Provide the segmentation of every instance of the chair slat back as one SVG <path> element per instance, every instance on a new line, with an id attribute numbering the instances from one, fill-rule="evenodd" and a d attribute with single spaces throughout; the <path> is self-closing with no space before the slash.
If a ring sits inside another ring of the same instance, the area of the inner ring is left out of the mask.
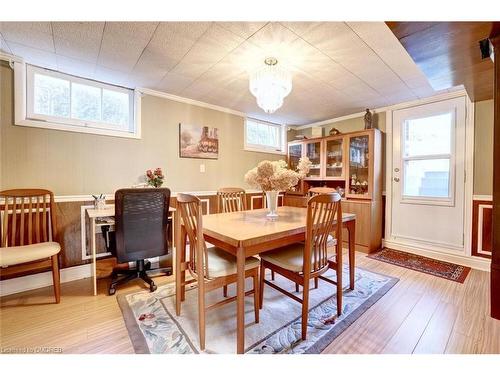
<path id="1" fill-rule="evenodd" d="M 203 236 L 202 223 L 202 205 L 200 199 L 194 196 L 186 194 L 178 194 L 176 198 L 177 202 L 177 212 L 181 222 L 184 226 L 189 242 L 189 248 L 187 264 L 189 271 L 194 275 L 192 276 L 209 278 L 208 269 L 208 253 L 205 241 Z"/>
<path id="2" fill-rule="evenodd" d="M 0 247 L 7 247 L 28 245 L 36 243 L 52 241 L 57 241 L 56 220 L 54 205 L 54 197 L 52 192 L 44 189 L 14 189 L 0 192 L 0 201 L 2 201 L 2 205 L 0 205 L 0 218 L 2 222 L 0 228 L 2 232 L 0 238 L 1 240 Z"/>
<path id="3" fill-rule="evenodd" d="M 311 197 L 315 196 L 319 194 L 329 194 L 338 192 L 335 190 L 337 189 L 325 187 L 311 187 L 308 192 L 308 196 Z"/>
<path id="4" fill-rule="evenodd" d="M 218 213 L 241 211 L 246 210 L 246 193 L 244 189 L 238 188 L 229 187 L 227 188 L 220 188 L 217 192 L 217 197 Z"/>
<path id="5" fill-rule="evenodd" d="M 318 194 L 309 199 L 308 204 L 306 238 L 306 244 L 304 252 L 304 274 L 314 272 L 322 269 L 328 266 L 328 236 L 334 232 L 338 244 L 342 245 L 342 221 L 341 198 L 338 193 L 332 193 L 328 194 Z M 338 218 L 337 222 L 334 221 Z"/>

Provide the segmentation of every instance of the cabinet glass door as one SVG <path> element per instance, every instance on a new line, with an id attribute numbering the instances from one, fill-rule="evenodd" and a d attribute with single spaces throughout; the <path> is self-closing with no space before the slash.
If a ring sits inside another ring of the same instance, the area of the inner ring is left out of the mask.
<path id="1" fill-rule="evenodd" d="M 344 171 L 343 148 L 343 138 L 336 139 L 326 140 L 326 178 L 334 178 L 336 177 L 341 178 L 344 176 L 343 169 Z"/>
<path id="2" fill-rule="evenodd" d="M 300 159 L 302 156 L 302 151 L 303 145 L 301 144 L 289 144 L 288 149 L 288 158 L 289 168 L 295 171 L 297 167 Z"/>
<path id="3" fill-rule="evenodd" d="M 349 184 L 348 193 L 351 195 L 360 197 L 364 196 L 368 196 L 371 189 L 369 185 L 370 178 L 369 173 L 370 156 L 369 149 L 369 135 L 362 135 L 349 138 L 349 167 L 348 186 Z"/>
<path id="4" fill-rule="evenodd" d="M 316 142 L 306 143 L 306 155 L 312 163 L 310 170 L 307 176 L 313 178 L 317 177 L 321 177 L 321 140 Z"/>

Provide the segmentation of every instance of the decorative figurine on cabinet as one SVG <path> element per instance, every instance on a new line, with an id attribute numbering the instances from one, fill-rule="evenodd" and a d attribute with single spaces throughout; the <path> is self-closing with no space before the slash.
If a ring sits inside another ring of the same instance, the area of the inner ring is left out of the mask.
<path id="1" fill-rule="evenodd" d="M 366 114 L 364 115 L 365 129 L 365 130 L 372 129 L 373 127 L 373 118 L 372 114 L 369 109 L 366 109 Z"/>
<path id="2" fill-rule="evenodd" d="M 333 128 L 329 131 L 329 135 L 333 136 L 336 135 L 341 134 L 341 133 L 338 129 L 334 128 Z"/>

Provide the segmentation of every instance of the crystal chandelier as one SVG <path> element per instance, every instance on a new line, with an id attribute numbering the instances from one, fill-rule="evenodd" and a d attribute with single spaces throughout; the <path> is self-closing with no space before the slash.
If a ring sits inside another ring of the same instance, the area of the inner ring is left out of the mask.
<path id="1" fill-rule="evenodd" d="M 284 98 L 291 92 L 292 86 L 292 81 L 291 74 L 286 70 L 280 67 L 276 58 L 272 57 L 264 59 L 265 66 L 252 73 L 249 80 L 249 88 L 251 93 L 256 97 L 258 106 L 263 109 L 266 113 L 273 113 L 283 105 Z"/>

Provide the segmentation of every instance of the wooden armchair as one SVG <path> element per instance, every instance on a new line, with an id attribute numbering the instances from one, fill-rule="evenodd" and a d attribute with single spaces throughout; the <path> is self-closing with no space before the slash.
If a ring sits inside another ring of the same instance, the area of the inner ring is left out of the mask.
<path id="1" fill-rule="evenodd" d="M 244 189 L 231 187 L 221 188 L 217 191 L 217 199 L 218 213 L 230 212 L 241 211 L 246 210 L 246 193 Z"/>
<path id="2" fill-rule="evenodd" d="M 201 201 L 195 196 L 184 194 L 177 194 L 177 206 L 176 231 L 178 237 L 177 251 L 181 251 L 181 262 L 177 265 L 176 278 L 176 314 L 180 316 L 181 308 L 181 303 L 184 299 L 185 294 L 184 289 L 186 283 L 182 274 L 188 271 L 198 285 L 199 333 L 201 350 L 205 350 L 205 316 L 207 311 L 231 302 L 235 301 L 236 297 L 227 298 L 209 306 L 205 306 L 205 294 L 220 287 L 225 287 L 237 281 L 237 271 L 236 257 L 217 247 L 207 248 L 203 235 L 202 222 L 202 212 Z M 252 257 L 245 259 L 245 278 L 253 277 L 253 290 L 247 291 L 245 295 L 254 294 L 255 323 L 259 322 L 259 281 L 258 277 L 259 265 L 259 259 Z M 189 240 L 189 253 L 186 261 L 186 252 L 185 239 L 186 235 Z"/>
<path id="3" fill-rule="evenodd" d="M 3 201 L 3 207 L 1 211 L 1 229 L 0 265 L 2 274 L 7 274 L 8 267 L 21 264 L 26 265 L 25 269 L 38 269 L 51 266 L 52 270 L 56 303 L 60 303 L 60 279 L 58 259 L 58 254 L 61 248 L 58 242 L 56 226 L 56 219 L 53 193 L 47 190 L 39 189 L 15 189 L 0 192 L 0 197 Z"/>
<path id="4" fill-rule="evenodd" d="M 261 254 L 260 285 L 260 307 L 263 302 L 264 283 L 281 292 L 287 296 L 302 304 L 302 339 L 306 340 L 309 305 L 309 291 L 311 279 L 319 278 L 330 283 L 336 284 L 337 290 L 337 313 L 340 317 L 342 310 L 342 251 L 341 247 L 342 239 L 342 225 L 341 198 L 339 194 L 320 194 L 309 199 L 308 204 L 306 228 L 306 238 L 305 243 L 297 243 Z M 298 284 L 303 286 L 303 296 L 300 298 L 265 279 L 265 272 L 266 268 L 279 274 Z M 333 253 L 329 251 L 328 237 L 334 231 L 337 236 Z M 335 282 L 322 276 L 329 269 L 335 269 L 337 278 Z"/>

